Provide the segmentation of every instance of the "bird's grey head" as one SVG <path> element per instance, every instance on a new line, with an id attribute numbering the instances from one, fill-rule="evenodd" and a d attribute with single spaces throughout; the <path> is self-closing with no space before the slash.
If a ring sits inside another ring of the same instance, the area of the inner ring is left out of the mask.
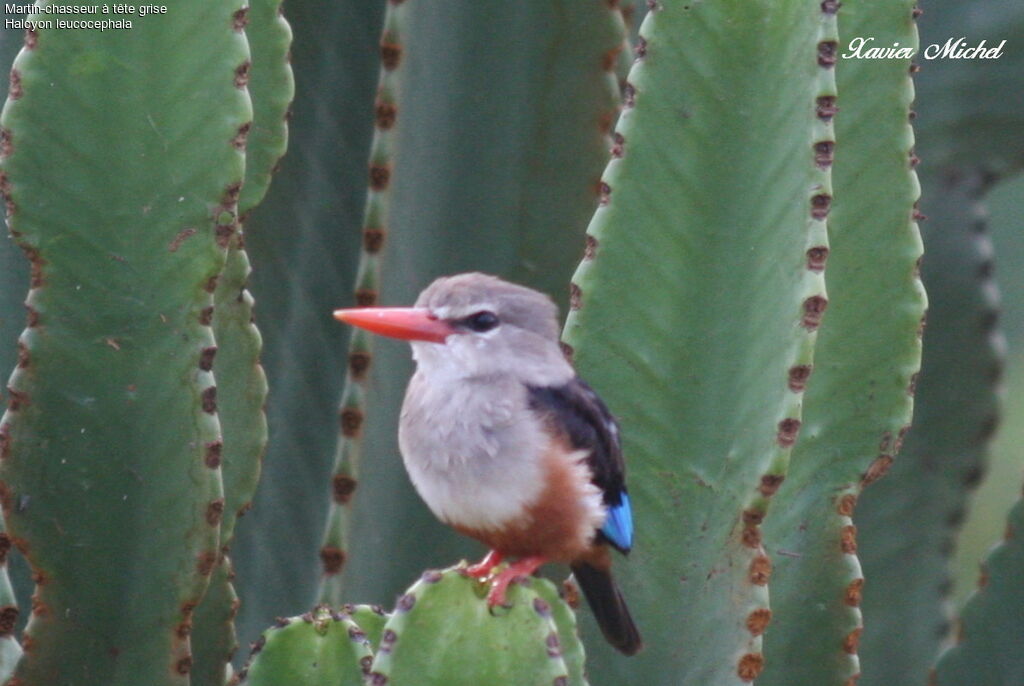
<path id="1" fill-rule="evenodd" d="M 547 385 L 569 381 L 574 372 L 559 348 L 558 310 L 553 301 L 543 293 L 484 274 L 473 272 L 438 278 L 419 295 L 415 306 L 429 309 L 433 316 L 451 326 L 453 333 L 442 343 L 413 341 L 413 354 L 423 374 L 461 377 L 483 377 L 512 374 L 526 383 Z"/>

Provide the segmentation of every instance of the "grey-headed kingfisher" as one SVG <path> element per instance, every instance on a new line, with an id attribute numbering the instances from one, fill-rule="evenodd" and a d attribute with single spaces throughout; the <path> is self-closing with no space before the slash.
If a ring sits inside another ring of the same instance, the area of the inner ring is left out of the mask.
<path id="1" fill-rule="evenodd" d="M 418 493 L 438 519 L 491 548 L 482 562 L 466 568 L 467 575 L 492 580 L 487 599 L 489 606 L 504 605 L 507 585 L 549 561 L 568 563 L 608 642 L 629 656 L 642 648 L 642 641 L 619 588 L 612 579 L 610 547 L 627 554 L 633 545 L 633 527 L 618 426 L 601 399 L 577 374 L 560 349 L 556 305 L 542 293 L 477 272 L 439 278 L 421 293 L 413 308 L 363 308 L 336 310 L 335 318 L 378 334 L 410 341 L 417 366 L 406 393 L 400 417 L 399 442 L 405 466 Z M 516 560 L 496 575 L 493 570 L 507 557 Z"/>

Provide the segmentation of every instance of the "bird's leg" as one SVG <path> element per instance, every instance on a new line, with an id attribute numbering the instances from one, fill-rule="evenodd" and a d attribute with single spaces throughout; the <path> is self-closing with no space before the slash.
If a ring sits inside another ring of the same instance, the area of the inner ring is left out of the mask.
<path id="1" fill-rule="evenodd" d="M 509 584 L 520 577 L 528 577 L 547 560 L 539 556 L 529 556 L 521 559 L 510 565 L 498 575 L 492 583 L 492 587 L 487 597 L 487 603 L 489 607 L 506 604 L 506 592 Z"/>
<path id="2" fill-rule="evenodd" d="M 502 562 L 503 558 L 502 553 L 496 550 L 490 550 L 484 558 L 479 563 L 468 566 L 465 570 L 465 575 L 476 578 L 484 578 L 490 575 L 495 567 Z"/>

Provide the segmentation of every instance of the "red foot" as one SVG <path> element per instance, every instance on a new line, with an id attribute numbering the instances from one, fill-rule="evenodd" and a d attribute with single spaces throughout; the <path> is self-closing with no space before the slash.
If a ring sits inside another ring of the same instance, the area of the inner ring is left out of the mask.
<path id="1" fill-rule="evenodd" d="M 492 583 L 492 587 L 487 597 L 487 603 L 489 607 L 506 604 L 506 592 L 509 585 L 518 578 L 530 576 L 540 566 L 545 562 L 545 558 L 536 556 L 523 558 L 512 564 L 500 573 Z"/>
<path id="2" fill-rule="evenodd" d="M 468 576 L 476 578 L 485 578 L 490 575 L 495 567 L 503 561 L 503 555 L 496 550 L 492 550 L 478 563 L 467 567 L 463 572 Z"/>

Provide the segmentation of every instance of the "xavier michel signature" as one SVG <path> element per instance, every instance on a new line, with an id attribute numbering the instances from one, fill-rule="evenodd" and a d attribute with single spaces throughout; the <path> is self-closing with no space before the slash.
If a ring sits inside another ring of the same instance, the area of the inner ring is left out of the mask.
<path id="1" fill-rule="evenodd" d="M 968 43 L 966 37 L 954 38 L 950 37 L 944 44 L 935 43 L 926 46 L 922 52 L 924 58 L 929 60 L 938 59 L 997 59 L 1001 57 L 1007 40 L 1003 40 L 995 47 L 988 47 L 985 39 L 974 45 Z M 912 47 L 903 47 L 897 42 L 890 47 L 874 45 L 875 37 L 855 37 L 850 41 L 847 52 L 840 56 L 845 59 L 908 59 L 914 56 L 916 50 Z"/>

